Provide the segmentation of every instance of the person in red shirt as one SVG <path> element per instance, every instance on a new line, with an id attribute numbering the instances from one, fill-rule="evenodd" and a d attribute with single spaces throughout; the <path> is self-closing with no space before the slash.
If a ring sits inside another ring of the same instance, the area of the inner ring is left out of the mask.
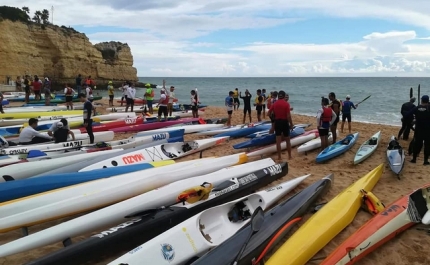
<path id="1" fill-rule="evenodd" d="M 32 81 L 33 90 L 35 97 L 35 101 L 37 101 L 41 99 L 41 90 L 42 84 L 39 80 L 38 76 L 35 76 L 33 83 Z"/>
<path id="2" fill-rule="evenodd" d="M 276 143 L 278 158 L 280 160 L 282 159 L 281 154 L 281 144 L 285 139 L 288 155 L 288 159 L 292 159 L 291 153 L 290 131 L 293 127 L 293 124 L 290 111 L 290 104 L 285 100 L 286 93 L 281 90 L 278 94 L 278 100 L 274 103 L 272 105 L 268 113 L 269 117 L 273 117 L 274 121 L 274 129 L 276 137 Z"/>

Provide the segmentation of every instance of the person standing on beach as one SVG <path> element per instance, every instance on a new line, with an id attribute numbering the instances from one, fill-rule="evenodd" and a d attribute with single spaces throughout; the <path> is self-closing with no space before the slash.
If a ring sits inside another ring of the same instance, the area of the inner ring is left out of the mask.
<path id="1" fill-rule="evenodd" d="M 197 94 L 195 90 L 191 90 L 190 95 L 191 93 L 191 99 L 190 97 L 191 103 L 191 108 L 193 116 L 193 118 L 198 118 L 198 98 Z"/>
<path id="2" fill-rule="evenodd" d="M 146 87 L 147 87 L 145 92 L 144 97 L 146 99 L 146 103 L 148 107 L 148 110 L 150 114 L 153 114 L 153 99 L 155 94 L 153 89 L 152 89 L 150 84 L 147 84 Z"/>
<path id="3" fill-rule="evenodd" d="M 135 93 L 136 93 L 134 86 L 131 82 L 128 82 L 127 90 L 126 93 L 127 97 L 126 101 L 127 100 L 125 112 L 129 112 L 128 111 L 129 106 L 131 108 L 131 112 L 133 112 L 134 104 Z"/>
<path id="4" fill-rule="evenodd" d="M 412 127 L 413 123 L 413 116 L 407 117 L 406 117 L 409 112 L 416 107 L 414 103 L 415 103 L 416 99 L 415 97 L 411 97 L 409 102 L 404 103 L 401 108 L 401 110 L 402 120 L 401 118 L 402 126 L 400 130 L 399 130 L 397 139 L 400 139 L 403 134 L 403 140 L 408 140 L 409 138 L 410 131 Z"/>
<path id="5" fill-rule="evenodd" d="M 235 104 L 234 105 L 234 110 L 238 110 L 240 106 L 239 96 L 240 92 L 239 92 L 238 88 L 234 88 L 236 89 L 232 92 L 234 93 L 233 95 L 233 99 Z"/>
<path id="6" fill-rule="evenodd" d="M 44 92 L 45 102 L 45 106 L 50 106 L 51 94 L 51 92 L 50 85 L 46 85 L 45 83 Z"/>
<path id="7" fill-rule="evenodd" d="M 287 101 L 283 100 L 285 97 L 285 92 L 281 90 L 278 94 L 278 100 L 273 104 L 269 110 L 268 115 L 271 116 L 273 112 L 275 121 L 274 122 L 274 127 L 276 138 L 276 144 L 278 157 L 278 161 L 282 159 L 281 154 L 282 149 L 281 146 L 282 141 L 286 141 L 288 155 L 288 159 L 292 159 L 291 152 L 290 131 L 293 127 L 292 117 L 290 111 L 290 105 Z"/>
<path id="8" fill-rule="evenodd" d="M 325 148 L 329 146 L 328 138 L 330 126 L 333 124 L 337 117 L 336 113 L 334 112 L 332 108 L 328 107 L 329 103 L 329 99 L 327 98 L 322 97 L 321 104 L 322 108 L 318 110 L 317 115 L 318 132 L 321 140 L 321 151 L 325 149 Z"/>
<path id="9" fill-rule="evenodd" d="M 36 77 L 35 75 L 34 79 L 33 83 L 32 81 L 33 90 L 35 97 L 35 101 L 39 101 L 40 100 L 42 83 L 40 82 L 38 81 L 40 81 L 37 75 Z"/>
<path id="10" fill-rule="evenodd" d="M 164 88 L 160 90 L 160 99 L 157 105 L 158 109 L 158 121 L 161 121 L 161 116 L 164 115 L 164 118 L 166 122 L 168 119 L 168 111 L 167 106 L 169 102 L 169 99 L 167 95 L 166 96 L 166 91 Z"/>
<path id="11" fill-rule="evenodd" d="M 4 114 L 3 105 L 3 103 L 4 97 L 2 92 L 0 92 L 0 113 Z"/>
<path id="12" fill-rule="evenodd" d="M 237 103 L 234 102 L 234 97 L 233 99 L 234 93 L 233 91 L 229 91 L 229 95 L 225 98 L 225 105 L 227 110 L 228 118 L 226 125 L 227 126 L 231 126 L 231 121 L 233 110 Z"/>
<path id="13" fill-rule="evenodd" d="M 261 122 L 261 115 L 263 107 L 263 101 L 264 99 L 262 95 L 261 94 L 262 91 L 259 88 L 257 91 L 257 97 L 255 99 L 254 106 L 256 107 L 257 117 L 258 122 Z"/>
<path id="14" fill-rule="evenodd" d="M 262 114 L 264 120 L 266 116 L 266 102 L 265 104 L 266 96 L 266 89 L 263 88 L 262 91 L 261 95 L 262 97 Z"/>
<path id="15" fill-rule="evenodd" d="M 169 102 L 167 107 L 168 109 L 168 115 L 171 116 L 172 116 L 173 108 L 173 104 L 176 98 L 175 97 L 175 92 L 174 94 L 175 87 L 173 86 L 170 87 L 170 92 L 168 94 Z"/>
<path id="16" fill-rule="evenodd" d="M 350 135 L 351 133 L 351 109 L 353 108 L 355 109 L 359 106 L 354 104 L 351 100 L 350 102 L 350 95 L 347 95 L 346 97 L 346 101 L 342 102 L 342 118 L 341 129 L 341 133 L 343 133 L 344 126 L 346 119 L 348 122 L 348 128 Z"/>
<path id="17" fill-rule="evenodd" d="M 82 79 L 81 74 L 78 74 L 78 75 L 75 80 L 75 84 L 78 94 L 80 94 L 82 89 Z"/>
<path id="18" fill-rule="evenodd" d="M 112 107 L 114 106 L 113 102 L 114 96 L 114 90 L 113 83 L 114 82 L 110 81 L 109 80 L 107 88 L 108 92 L 109 100 L 109 106 Z"/>
<path id="19" fill-rule="evenodd" d="M 20 92 L 21 90 L 22 92 L 22 85 L 21 78 L 19 75 L 16 80 L 16 91 Z"/>
<path id="20" fill-rule="evenodd" d="M 416 160 L 424 144 L 424 165 L 429 165 L 430 147 L 430 114 L 429 95 L 423 95 L 421 99 L 421 104 L 411 110 L 406 116 L 406 118 L 410 118 L 414 116 L 415 118 L 415 127 L 414 140 L 413 157 L 410 163 L 416 163 Z"/>
<path id="21" fill-rule="evenodd" d="M 269 109 L 270 109 L 272 105 L 276 102 L 278 97 L 278 92 L 276 91 L 272 91 L 271 94 L 270 99 L 266 102 L 268 103 L 267 105 Z M 269 134 L 273 134 L 274 132 L 274 124 L 275 120 L 274 113 L 272 113 L 269 117 L 271 121 L 271 128 L 269 130 Z"/>
<path id="22" fill-rule="evenodd" d="M 25 103 L 29 103 L 30 89 L 31 82 L 30 79 L 28 75 L 26 75 L 24 80 L 25 92 Z"/>
<path id="23" fill-rule="evenodd" d="M 84 103 L 83 110 L 83 120 L 84 126 L 90 139 L 90 144 L 93 144 L 94 142 L 94 136 L 93 132 L 92 123 L 93 121 L 91 117 L 93 109 L 93 105 L 92 102 L 87 99 L 86 94 L 82 93 L 78 95 L 80 96 L 79 97 L 81 102 Z"/>
<path id="24" fill-rule="evenodd" d="M 251 100 L 252 96 L 249 92 L 247 88 L 245 91 L 245 96 L 242 96 L 241 92 L 239 92 L 240 99 L 241 98 L 244 102 L 244 109 L 243 113 L 244 113 L 243 119 L 243 123 L 245 123 L 246 117 L 247 112 L 249 117 L 249 122 L 250 124 L 252 119 L 251 116 Z"/>
<path id="25" fill-rule="evenodd" d="M 124 100 L 126 104 L 127 98 L 128 81 L 127 81 L 123 83 L 121 88 L 122 92 L 121 105 L 122 108 L 124 102 Z"/>
<path id="26" fill-rule="evenodd" d="M 330 92 L 328 97 L 331 102 L 330 106 L 333 110 L 337 116 L 335 120 L 330 127 L 331 133 L 332 131 L 333 145 L 337 140 L 337 135 L 336 131 L 337 129 L 337 125 L 339 121 L 339 116 L 341 109 L 342 104 L 341 103 L 337 98 L 336 100 L 336 96 L 334 92 Z"/>

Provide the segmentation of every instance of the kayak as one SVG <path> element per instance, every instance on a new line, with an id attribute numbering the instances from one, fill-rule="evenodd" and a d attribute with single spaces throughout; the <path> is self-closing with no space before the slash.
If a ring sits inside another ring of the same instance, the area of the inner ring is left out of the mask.
<path id="1" fill-rule="evenodd" d="M 214 135 L 213 137 L 223 137 L 228 136 L 232 138 L 236 138 L 243 137 L 252 133 L 268 129 L 270 129 L 271 125 L 269 124 L 259 124 L 261 125 L 256 125 L 248 127 L 243 128 L 239 128 L 235 130 L 228 131 Z"/>
<path id="2" fill-rule="evenodd" d="M 98 132 L 107 131 L 111 129 L 118 128 L 131 125 L 143 124 L 144 120 L 142 117 L 129 117 L 131 118 L 126 118 L 122 120 L 113 121 L 93 126 L 93 128 L 92 126 L 93 132 Z M 85 127 L 78 128 L 81 132 L 82 133 L 86 133 L 87 131 Z"/>
<path id="3" fill-rule="evenodd" d="M 375 152 L 379 144 L 381 135 L 381 131 L 379 131 L 376 133 L 366 141 L 362 144 L 356 153 L 354 159 L 354 165 L 358 164 L 362 162 Z"/>
<path id="4" fill-rule="evenodd" d="M 110 129 L 111 131 L 118 132 L 135 132 L 144 131 L 163 128 L 166 127 L 177 124 L 197 124 L 202 122 L 199 118 L 188 118 L 186 119 L 181 119 L 169 121 L 157 122 L 145 123 L 137 125 L 133 125 L 115 128 Z"/>
<path id="5" fill-rule="evenodd" d="M 222 138 L 214 138 L 199 140 L 184 142 L 180 142 L 163 144 L 147 148 L 121 155 L 115 156 L 103 161 L 98 162 L 79 170 L 79 172 L 103 168 L 107 168 L 119 166 L 165 160 L 176 159 L 207 149 L 225 142 L 229 137 L 224 137 Z"/>
<path id="6" fill-rule="evenodd" d="M 223 133 L 241 129 L 246 128 L 262 125 L 268 122 L 260 122 L 256 123 L 244 124 L 232 126 L 225 126 L 220 128 L 212 129 L 206 131 L 202 131 L 196 134 L 196 135 L 203 136 L 212 136 Z"/>
<path id="7" fill-rule="evenodd" d="M 79 147 L 86 144 L 89 144 L 90 140 L 88 134 L 84 134 L 80 135 L 75 135 L 76 141 L 71 141 L 60 143 L 53 143 L 53 142 L 42 144 L 24 145 L 20 145 L 7 148 L 0 150 L 0 155 L 15 155 L 27 153 L 32 150 L 46 151 L 53 150 L 57 151 L 61 149 L 67 149 Z M 110 131 L 105 132 L 101 132 L 95 133 L 94 132 L 95 142 L 100 142 L 111 141 L 114 137 L 114 133 Z"/>
<path id="8" fill-rule="evenodd" d="M 28 123 L 29 119 L 23 118 L 21 119 L 0 119 L 0 127 L 12 126 L 17 125 L 22 125 L 26 123 Z M 43 121 L 59 120 L 62 118 L 69 118 L 80 117 L 83 115 L 61 115 L 57 116 L 47 116 L 39 117 L 38 119 L 40 124 Z"/>
<path id="9" fill-rule="evenodd" d="M 331 186 L 333 179 L 333 173 L 312 184 L 276 206 L 265 214 L 264 219 L 264 223 L 257 233 L 256 232 L 248 242 L 248 238 L 252 231 L 249 224 L 240 231 L 218 246 L 191 264 L 194 265 L 208 265 L 233 264 L 234 260 L 239 252 L 242 246 L 247 242 L 246 248 L 238 261 L 237 265 L 241 265 L 258 264 L 261 259 L 275 247 L 278 243 L 303 217 L 321 196 L 325 195 Z"/>
<path id="10" fill-rule="evenodd" d="M 276 137 L 274 133 L 272 134 L 267 134 L 266 136 L 256 137 L 250 140 L 233 145 L 233 148 L 236 149 L 248 148 L 267 145 L 272 144 L 276 142 Z M 317 130 L 310 131 L 305 133 L 304 129 L 299 127 L 295 127 L 290 133 L 290 138 L 292 138 L 296 137 L 300 135 L 314 134 Z"/>
<path id="11" fill-rule="evenodd" d="M 144 176 L 139 172 L 135 172 L 121 175 L 114 178 L 109 178 L 97 180 L 47 192 L 6 202 L 0 204 L 0 233 L 10 231 L 18 228 L 45 222 L 63 217 L 69 216 L 107 206 L 143 193 L 170 183 L 176 181 L 216 171 L 225 167 L 245 162 L 244 156 L 240 154 L 226 157 L 203 159 L 195 161 L 188 161 L 146 170 Z M 15 241 L 8 244 L 10 248 L 3 244 L 0 248 L 0 256 L 13 254 L 17 246 L 21 249 L 19 242 Z"/>
<path id="12" fill-rule="evenodd" d="M 392 136 L 388 145 L 386 153 L 387 159 L 389 163 L 391 169 L 394 173 L 398 175 L 398 178 L 400 178 L 399 175 L 401 172 L 404 166 L 405 160 L 405 152 L 403 148 L 402 148 L 400 144 L 394 136 Z"/>
<path id="13" fill-rule="evenodd" d="M 319 137 L 319 133 L 315 138 L 309 141 L 304 143 L 297 148 L 297 152 L 300 153 L 305 153 L 321 147 L 321 140 Z M 328 135 L 328 140 L 331 141 L 332 139 L 332 134 L 330 131 Z"/>
<path id="14" fill-rule="evenodd" d="M 58 240 L 50 240 L 45 242 L 57 242 L 76 235 L 117 224 L 109 229 L 102 230 L 87 239 L 70 245 L 65 248 L 34 261 L 32 264 L 80 264 L 97 258 L 108 253 L 114 255 L 138 246 L 143 242 L 149 240 L 165 231 L 169 228 L 206 209 L 250 194 L 254 190 L 262 187 L 280 175 L 270 176 L 266 168 L 275 164 L 270 158 L 263 162 L 259 161 L 220 170 L 210 174 L 179 181 L 130 199 L 58 225 L 34 234 L 39 240 L 44 241 L 48 237 L 54 237 Z M 184 194 L 192 194 L 196 191 L 201 191 L 206 196 L 194 197 L 183 197 Z M 180 195 L 182 200 L 188 199 L 184 205 L 176 205 Z M 254 174 L 258 178 L 248 178 L 249 174 Z M 142 218 L 146 213 L 150 214 L 151 218 Z M 171 206 L 163 209 L 160 205 Z M 167 198 L 162 195 L 166 192 Z M 230 178 L 225 176 L 232 174 Z M 146 202 L 142 205 L 142 199 Z M 207 195 L 208 190 L 212 193 Z M 201 183 L 211 183 L 203 185 Z"/>
<path id="15" fill-rule="evenodd" d="M 265 265 L 301 265 L 305 264 L 328 243 L 338 234 L 351 223 L 361 206 L 362 196 L 361 190 L 371 191 L 380 178 L 383 172 L 384 164 L 382 164 L 377 167 L 344 190 L 320 209 L 305 222 L 269 259 Z"/>
<path id="16" fill-rule="evenodd" d="M 248 157 L 261 156 L 271 154 L 275 152 L 276 152 L 276 144 L 272 144 L 274 145 L 270 145 L 259 148 L 251 151 L 247 153 Z M 316 132 L 305 135 L 301 135 L 297 137 L 290 139 L 291 147 L 293 147 L 309 141 L 317 137 L 317 133 L 314 133 Z M 281 149 L 284 150 L 286 149 L 286 143 L 284 140 L 281 144 Z"/>
<path id="17" fill-rule="evenodd" d="M 183 137 L 174 137 L 174 138 L 159 140 L 146 144 L 132 148 L 119 151 L 120 152 L 109 154 L 104 154 L 104 155 L 100 153 L 100 156 L 73 164 L 56 169 L 48 171 L 42 174 L 35 175 L 34 177 L 38 177 L 48 175 L 66 173 L 78 172 L 80 170 L 88 166 L 113 157 L 124 154 L 150 147 L 164 143 L 173 142 L 182 142 L 184 141 Z M 82 151 L 83 147 L 82 149 L 79 151 Z M 68 151 L 70 150 L 65 150 Z"/>
<path id="18" fill-rule="evenodd" d="M 136 98 L 135 100 L 134 98 L 134 103 L 137 104 L 144 104 L 142 103 L 146 104 L 146 99 L 144 99 Z M 118 99 L 117 103 L 122 103 L 126 104 L 128 102 L 119 100 Z M 179 99 L 174 99 L 173 103 L 174 102 L 177 102 L 178 100 Z"/>
<path id="19" fill-rule="evenodd" d="M 166 165 L 173 164 L 174 160 L 168 160 L 164 161 L 150 162 L 135 165 L 115 167 L 113 170 L 100 169 L 86 172 L 59 174 L 35 178 L 24 179 L 13 181 L 9 181 L 0 185 L 0 202 L 4 202 L 40 193 L 73 185 L 82 183 L 103 178 L 106 178 L 147 169 Z"/>
<path id="20" fill-rule="evenodd" d="M 10 113 L 8 113 L 0 114 L 0 119 L 9 119 L 36 118 L 43 116 L 49 116 L 70 115 L 82 115 L 82 111 L 76 110 L 71 110 L 69 111 L 50 111 L 30 112 Z"/>
<path id="21" fill-rule="evenodd" d="M 84 153 L 77 155 L 68 156 L 60 158 L 56 158 L 55 160 L 45 161 L 47 160 L 27 162 L 24 166 L 20 164 L 10 165 L 0 168 L 0 183 L 8 180 L 6 179 L 11 179 L 16 180 L 28 178 L 36 174 L 40 174 L 53 169 L 60 168 L 67 165 L 74 163 L 78 163 L 85 160 L 105 154 L 115 153 L 122 150 L 108 150 L 94 153 Z"/>
<path id="22" fill-rule="evenodd" d="M 426 225 L 430 225 L 430 193 L 429 195 L 430 183 L 399 199 L 374 216 L 333 251 L 320 265 L 350 265 L 354 264 L 402 232 L 416 224 L 421 223 Z"/>
<path id="23" fill-rule="evenodd" d="M 326 148 L 320 153 L 318 155 L 316 158 L 316 162 L 319 163 L 329 160 L 338 156 L 344 153 L 350 149 L 355 143 L 358 138 L 359 134 L 358 132 L 356 133 L 347 135 L 345 138 L 331 145 Z"/>
<path id="24" fill-rule="evenodd" d="M 162 132 L 166 132 L 176 130 L 182 129 L 184 130 L 184 134 L 196 133 L 197 132 L 204 131 L 210 129 L 220 128 L 224 126 L 223 124 L 198 124 L 196 125 L 175 126 L 174 126 L 161 129 L 150 130 L 136 133 L 136 136 L 145 136 Z"/>
<path id="25" fill-rule="evenodd" d="M 206 253 L 232 236 L 249 222 L 255 210 L 260 207 L 264 210 L 271 206 L 301 183 L 307 176 L 287 181 L 268 189 L 254 193 L 238 199 L 207 209 L 180 223 L 145 243 L 135 248 L 126 254 L 109 263 L 111 265 L 125 263 L 130 265 L 139 264 L 185 264 L 195 257 Z M 286 162 L 271 167 L 277 174 L 281 173 L 286 166 Z M 159 253 L 160 249 L 163 255 Z"/>
<path id="26" fill-rule="evenodd" d="M 32 105 L 45 104 L 44 100 L 34 101 L 36 100 L 32 100 L 26 104 Z M 50 103 L 62 104 L 60 103 L 65 103 L 65 99 L 61 99 L 62 98 L 58 99 L 51 99 Z M 94 101 L 103 99 L 102 98 L 102 96 L 94 96 L 93 99 Z M 72 101 L 74 102 L 78 102 L 81 100 L 78 98 L 73 98 Z M 23 101 L 25 100 L 21 100 L 19 101 Z"/>
<path id="27" fill-rule="evenodd" d="M 247 138 L 254 138 L 264 136 L 268 134 L 269 134 L 269 130 L 266 130 L 258 132 L 245 136 Z M 304 130 L 310 126 L 312 124 L 297 124 L 295 125 L 294 125 L 293 129 L 297 128 L 299 127 L 304 129 Z"/>

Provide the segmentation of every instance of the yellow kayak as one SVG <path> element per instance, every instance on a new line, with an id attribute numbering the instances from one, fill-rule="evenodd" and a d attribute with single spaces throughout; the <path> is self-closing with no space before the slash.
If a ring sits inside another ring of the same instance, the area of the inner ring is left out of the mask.
<path id="1" fill-rule="evenodd" d="M 325 205 L 297 230 L 270 258 L 265 264 L 268 265 L 304 265 L 339 233 L 352 222 L 361 205 L 362 194 L 359 190 L 371 191 L 379 180 L 383 172 L 384 165 L 381 164 L 370 172 L 344 190 Z"/>
<path id="2" fill-rule="evenodd" d="M 72 115 L 82 115 L 84 111 L 80 110 L 71 110 L 69 111 L 55 111 L 35 112 L 26 112 L 8 113 L 0 114 L 0 119 L 16 119 L 37 118 L 43 116 L 51 116 Z"/>

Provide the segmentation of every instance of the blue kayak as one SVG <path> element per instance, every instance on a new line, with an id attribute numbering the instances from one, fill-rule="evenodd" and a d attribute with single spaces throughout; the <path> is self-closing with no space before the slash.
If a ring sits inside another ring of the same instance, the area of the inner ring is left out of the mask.
<path id="1" fill-rule="evenodd" d="M 15 136 L 20 134 L 20 130 L 23 128 L 22 125 L 17 125 L 13 127 L 1 128 L 0 129 L 0 136 L 10 137 L 11 136 Z M 49 129 L 55 121 L 54 121 L 51 123 L 39 125 L 36 129 L 38 131 L 45 131 L 49 130 Z M 100 125 L 100 122 L 93 122 L 92 125 L 95 126 Z"/>
<path id="2" fill-rule="evenodd" d="M 6 99 L 2 99 L 4 100 L 0 103 L 3 105 L 8 105 L 9 103 L 10 102 Z"/>
<path id="3" fill-rule="evenodd" d="M 269 134 L 269 130 L 265 130 L 267 131 L 262 131 L 251 134 L 246 136 L 246 138 L 252 138 L 261 137 Z M 304 129 L 305 129 L 311 126 L 311 124 L 297 124 L 292 128 L 300 127 Z"/>
<path id="4" fill-rule="evenodd" d="M 320 153 L 318 155 L 316 158 L 316 162 L 319 163 L 323 162 L 338 156 L 344 153 L 350 149 L 356 142 L 359 136 L 359 135 L 358 131 L 357 133 L 347 135 L 345 138 L 331 145 L 326 148 Z"/>
<path id="5" fill-rule="evenodd" d="M 223 137 L 228 136 L 232 138 L 236 138 L 243 137 L 250 134 L 261 131 L 267 130 L 271 128 L 271 124 L 263 124 L 255 126 L 252 127 L 240 128 L 236 130 L 233 130 L 222 133 L 213 136 L 216 137 Z"/>
<path id="6" fill-rule="evenodd" d="M 20 106 L 23 107 L 27 107 L 31 106 L 29 107 L 42 106 L 47 106 L 43 103 L 39 103 L 35 104 L 24 104 Z M 57 104 L 55 103 L 50 103 L 49 106 L 57 106 Z"/>
<path id="7" fill-rule="evenodd" d="M 81 183 L 114 176 L 146 169 L 153 168 L 153 165 L 149 163 L 121 166 L 104 169 L 100 169 L 83 172 L 64 173 L 56 174 L 34 178 L 23 179 L 4 182 L 0 184 L 0 203 L 3 202 L 48 191 Z M 51 162 L 47 161 L 47 163 L 53 163 L 53 159 Z"/>
<path id="8" fill-rule="evenodd" d="M 272 144 L 276 142 L 276 138 L 275 134 L 270 134 L 261 137 L 257 137 L 250 140 L 233 145 L 233 148 L 236 149 L 248 148 L 252 147 L 263 146 Z M 305 131 L 302 127 L 295 127 L 290 133 L 290 138 L 293 138 L 302 134 L 306 132 Z"/>

